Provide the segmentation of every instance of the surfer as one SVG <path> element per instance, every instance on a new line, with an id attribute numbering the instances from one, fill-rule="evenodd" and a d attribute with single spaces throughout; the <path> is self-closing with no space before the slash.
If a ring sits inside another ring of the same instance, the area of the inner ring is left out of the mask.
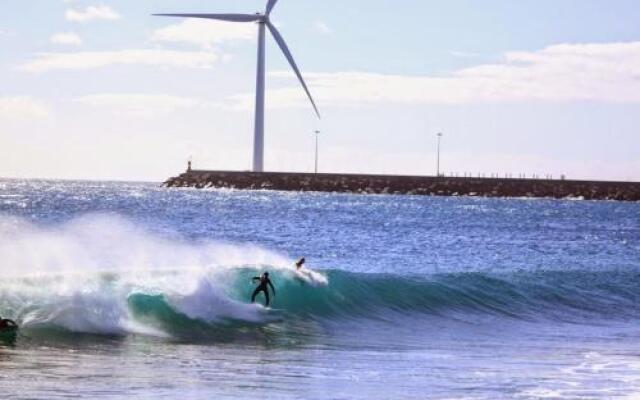
<path id="1" fill-rule="evenodd" d="M 12 320 L 8 319 L 4 319 L 0 317 L 0 330 L 6 329 L 17 328 L 17 324 Z"/>
<path id="2" fill-rule="evenodd" d="M 304 257 L 295 263 L 295 265 L 297 270 L 300 270 L 305 263 L 306 261 Z"/>
<path id="3" fill-rule="evenodd" d="M 270 302 L 270 298 L 267 285 L 270 286 L 275 298 L 276 292 L 274 287 L 269 277 L 269 272 L 265 272 L 259 277 L 253 277 L 252 282 L 257 280 L 259 283 L 258 287 L 254 291 L 252 295 L 251 302 L 255 302 L 255 298 L 261 291 L 264 292 L 265 298 L 265 306 L 269 306 Z"/>

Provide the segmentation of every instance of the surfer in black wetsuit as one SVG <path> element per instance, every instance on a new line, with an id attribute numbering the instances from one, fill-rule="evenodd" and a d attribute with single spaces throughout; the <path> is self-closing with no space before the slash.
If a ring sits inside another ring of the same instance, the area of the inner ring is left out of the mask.
<path id="1" fill-rule="evenodd" d="M 15 328 L 17 327 L 17 324 L 12 320 L 8 319 L 4 319 L 0 317 L 0 329 Z"/>
<path id="2" fill-rule="evenodd" d="M 261 291 L 264 292 L 265 298 L 265 306 L 269 306 L 270 302 L 270 298 L 267 285 L 271 287 L 274 297 L 276 294 L 275 289 L 271 282 L 269 278 L 269 273 L 265 272 L 261 277 L 253 277 L 251 281 L 259 281 L 259 285 L 254 291 L 251 299 L 252 303 L 255 302 L 255 298 Z"/>

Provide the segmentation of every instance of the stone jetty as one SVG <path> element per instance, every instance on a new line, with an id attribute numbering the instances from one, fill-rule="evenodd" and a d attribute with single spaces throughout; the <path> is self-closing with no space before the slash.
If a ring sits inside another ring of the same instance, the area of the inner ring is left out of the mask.
<path id="1" fill-rule="evenodd" d="M 453 196 L 506 197 L 574 198 L 590 200 L 640 201 L 640 182 L 624 182 L 602 181 L 534 179 L 456 177 L 414 176 L 347 174 L 322 174 L 267 172 L 260 173 L 231 171 L 190 170 L 180 175 L 169 179 L 163 185 L 172 188 L 178 187 L 209 188 L 227 188 L 253 190 L 307 191 L 370 194 L 391 194 Z"/>

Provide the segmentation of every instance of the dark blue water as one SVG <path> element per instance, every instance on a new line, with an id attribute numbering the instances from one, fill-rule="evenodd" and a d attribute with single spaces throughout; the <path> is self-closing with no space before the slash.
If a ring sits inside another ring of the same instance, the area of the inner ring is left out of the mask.
<path id="1" fill-rule="evenodd" d="M 0 339 L 0 389 L 11 397 L 51 398 L 75 395 L 92 398 L 247 398 L 259 390 L 272 398 L 443 398 L 632 398 L 640 389 L 640 203 L 507 199 L 452 198 L 237 191 L 166 190 L 152 184 L 21 181 L 0 181 L 0 313 L 21 323 L 19 336 Z M 248 302 L 253 287 L 249 278 L 268 269 L 278 290 L 271 310 Z M 297 273 L 292 263 L 304 255 L 308 267 Z"/>

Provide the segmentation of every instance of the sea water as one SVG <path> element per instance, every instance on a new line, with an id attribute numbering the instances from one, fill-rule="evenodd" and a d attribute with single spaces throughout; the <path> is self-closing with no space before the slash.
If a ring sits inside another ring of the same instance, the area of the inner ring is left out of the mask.
<path id="1" fill-rule="evenodd" d="M 512 199 L 454 198 L 215 190 L 165 189 L 156 184 L 1 180 L 0 185 L 0 316 L 17 320 L 22 327 L 17 337 L 0 337 L 0 398 L 58 398 L 225 399 L 252 398 L 297 399 L 581 399 L 640 398 L 640 203 Z M 276 292 L 271 309 L 250 302 L 251 278 L 269 270 Z M 308 261 L 303 274 L 295 271 L 294 262 L 303 255 Z"/>

